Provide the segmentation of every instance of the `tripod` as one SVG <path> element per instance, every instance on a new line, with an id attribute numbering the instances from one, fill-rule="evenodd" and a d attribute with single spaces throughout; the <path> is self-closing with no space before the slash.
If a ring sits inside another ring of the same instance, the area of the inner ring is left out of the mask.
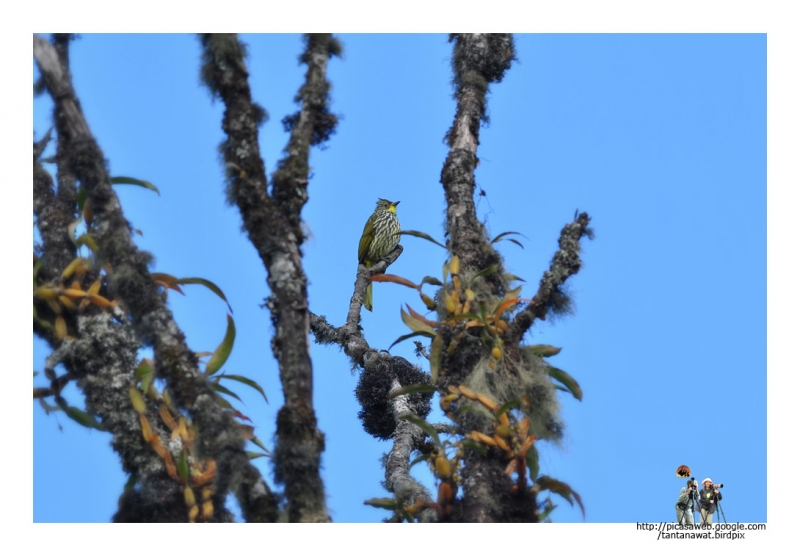
<path id="1" fill-rule="evenodd" d="M 723 521 L 726 525 L 727 523 L 724 512 L 721 507 L 721 501 L 717 499 L 716 503 L 716 507 L 717 519 L 718 523 L 720 520 L 720 513 Z"/>

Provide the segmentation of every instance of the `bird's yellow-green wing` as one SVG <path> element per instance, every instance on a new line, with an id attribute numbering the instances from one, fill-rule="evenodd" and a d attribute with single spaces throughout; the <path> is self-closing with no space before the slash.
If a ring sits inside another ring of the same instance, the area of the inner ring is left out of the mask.
<path id="1" fill-rule="evenodd" d="M 374 235 L 374 217 L 370 216 L 363 230 L 359 245 L 358 256 L 359 263 L 366 264 L 366 256 Z"/>

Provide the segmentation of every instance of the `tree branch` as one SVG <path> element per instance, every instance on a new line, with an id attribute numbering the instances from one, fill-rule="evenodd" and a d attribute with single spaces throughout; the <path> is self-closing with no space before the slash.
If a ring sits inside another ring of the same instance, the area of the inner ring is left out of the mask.
<path id="1" fill-rule="evenodd" d="M 165 379 L 177 404 L 187 409 L 200 434 L 199 442 L 200 454 L 217 460 L 216 493 L 223 496 L 233 484 L 243 512 L 248 521 L 273 521 L 277 516 L 276 501 L 258 472 L 251 464 L 243 448 L 243 439 L 238 424 L 216 403 L 216 394 L 198 368 L 197 359 L 188 346 L 147 269 L 151 256 L 136 248 L 104 164 L 104 156 L 92 135 L 81 110 L 67 71 L 61 64 L 56 49 L 38 35 L 33 42 L 34 54 L 47 88 L 55 103 L 55 119 L 59 140 L 65 140 L 70 150 L 65 154 L 70 170 L 86 189 L 87 197 L 93 208 L 97 234 L 98 257 L 114 269 L 109 278 L 109 290 L 128 307 L 137 333 L 153 346 L 156 362 L 156 373 Z"/>
<path id="2" fill-rule="evenodd" d="M 446 230 L 449 235 L 448 246 L 451 252 L 461 257 L 462 266 L 478 271 L 500 263 L 500 257 L 489 243 L 485 229 L 477 218 L 473 197 L 475 188 L 474 171 L 478 163 L 477 151 L 479 130 L 482 121 L 486 122 L 486 95 L 491 82 L 500 82 L 514 57 L 514 47 L 511 34 L 459 34 L 450 37 L 455 43 L 452 61 L 456 91 L 457 109 L 454 122 L 447 135 L 450 150 L 442 170 L 441 179 L 447 203 L 447 225 Z M 498 292 L 502 285 L 495 274 L 488 278 Z"/>
<path id="3" fill-rule="evenodd" d="M 39 159 L 50 140 L 51 134 L 49 130 L 44 138 L 34 145 L 33 182 L 33 211 L 36 218 L 36 224 L 42 238 L 42 252 L 44 271 L 51 276 L 58 276 L 76 255 L 76 248 L 69 237 L 68 230 L 69 224 L 75 220 L 75 203 L 69 203 L 69 195 L 65 193 L 69 188 L 69 183 L 60 186 L 57 194 L 51 176 L 42 166 Z M 64 177 L 59 171 L 59 179 Z"/>
<path id="4" fill-rule="evenodd" d="M 85 397 L 87 412 L 100 418 L 101 425 L 112 435 L 111 444 L 120 457 L 124 472 L 137 477 L 137 508 L 118 512 L 114 521 L 167 522 L 185 522 L 188 518 L 188 511 L 183 500 L 183 489 L 180 483 L 170 478 L 165 471 L 164 462 L 143 438 L 137 414 L 130 401 L 129 388 L 134 383 L 137 352 L 140 347 L 130 324 L 116 324 L 106 311 L 91 315 L 81 315 L 77 318 L 78 338 L 66 338 L 46 360 L 45 375 L 55 377 L 55 366 L 62 363 L 69 373 L 51 381 L 49 393 L 55 396 L 56 402 L 61 408 L 67 410 L 67 405 L 59 393 L 66 378 L 75 378 Z M 156 412 L 148 407 L 146 415 L 152 430 L 176 457 L 180 447 L 170 444 L 170 431 L 165 428 Z"/>
<path id="5" fill-rule="evenodd" d="M 474 201 L 474 171 L 478 163 L 477 150 L 481 123 L 486 122 L 486 96 L 491 83 L 500 82 L 515 56 L 512 37 L 507 34 L 458 34 L 450 37 L 455 42 L 452 61 L 457 108 L 453 124 L 447 135 L 450 151 L 444 165 L 441 178 L 447 204 L 447 231 L 450 251 L 460 258 L 462 280 L 493 266 L 499 270 L 484 276 L 473 284 L 475 295 L 474 305 L 485 304 L 492 307 L 509 290 L 502 271 L 502 259 L 490 242 L 484 227 L 477 218 Z M 460 506 L 454 509 L 459 519 L 468 522 L 494 522 L 524 519 L 525 510 L 535 505 L 535 497 L 526 495 L 524 499 L 514 500 L 509 495 L 510 482 L 505 472 L 505 463 L 491 450 L 486 456 L 471 452 L 466 454 L 463 471 L 463 495 Z M 446 346 L 457 339 L 458 347 L 451 353 L 443 353 L 440 367 L 448 371 L 440 374 L 440 394 L 446 385 L 481 384 L 485 394 L 498 397 L 503 403 L 509 391 L 508 385 L 518 380 L 513 371 L 487 369 L 485 343 L 473 332 L 461 334 L 458 328 L 444 324 L 439 328 Z M 481 430 L 491 434 L 492 421 L 464 412 L 455 416 L 456 423 L 464 430 Z M 535 519 L 529 511 L 528 520 Z"/>
<path id="6" fill-rule="evenodd" d="M 366 432 L 380 439 L 394 438 L 393 447 L 385 461 L 385 486 L 403 506 L 416 505 L 419 499 L 424 506 L 433 501 L 426 489 L 409 475 L 409 461 L 411 453 L 422 446 L 426 435 L 420 428 L 407 421 L 398 419 L 399 414 L 410 413 L 424 418 L 430 411 L 431 393 L 405 395 L 390 399 L 390 394 L 398 388 L 413 384 L 430 383 L 430 376 L 401 357 L 392 356 L 371 348 L 363 336 L 359 323 L 363 296 L 371 276 L 382 273 L 399 257 L 404 249 L 398 245 L 391 253 L 369 269 L 359 264 L 345 325 L 337 328 L 329 324 L 325 318 L 311 313 L 311 329 L 318 343 L 327 344 L 334 343 L 340 345 L 355 367 L 363 368 L 356 390 L 356 395 L 362 407 L 359 417 Z M 430 522 L 437 520 L 436 512 L 428 507 L 419 514 L 419 521 Z"/>
<path id="7" fill-rule="evenodd" d="M 428 507 L 419 513 L 419 522 L 437 522 L 436 512 L 428 506 L 433 502 L 430 494 L 424 486 L 411 477 L 409 463 L 411 454 L 423 444 L 426 436 L 422 429 L 408 421 L 399 419 L 402 414 L 414 414 L 413 407 L 409 403 L 408 396 L 402 395 L 391 399 L 391 406 L 396 424 L 393 446 L 387 457 L 385 465 L 385 484 L 387 489 L 394 494 L 396 499 L 404 506 L 415 505 Z M 392 384 L 390 393 L 402 387 L 400 383 L 395 379 Z"/>
<path id="8" fill-rule="evenodd" d="M 360 315 L 364 294 L 372 276 L 384 273 L 391 264 L 397 260 L 403 251 L 403 247 L 399 244 L 395 249 L 377 263 L 368 269 L 362 265 L 358 265 L 354 291 L 350 301 L 345 324 L 337 328 L 329 324 L 325 318 L 310 312 L 310 329 L 318 343 L 323 344 L 335 343 L 341 346 L 353 363 L 354 367 L 364 368 L 367 356 L 377 354 L 378 350 L 371 348 L 363 336 L 360 326 Z"/>
<path id="9" fill-rule="evenodd" d="M 367 269 L 362 263 L 358 265 L 356 280 L 354 287 L 354 292 L 351 298 L 345 325 L 344 325 L 348 334 L 360 333 L 358 327 L 360 321 L 361 309 L 363 303 L 363 299 L 371 277 L 380 274 L 384 274 L 390 265 L 394 263 L 402 253 L 404 249 L 401 245 L 397 245 L 390 253 L 376 264 Z"/>
<path id="10" fill-rule="evenodd" d="M 227 168 L 229 199 L 239 207 L 248 236 L 258 252 L 267 271 L 271 296 L 267 301 L 275 331 L 272 347 L 278 361 L 285 402 L 277 417 L 277 443 L 274 457 L 276 478 L 285 485 L 289 518 L 291 522 L 322 522 L 331 521 L 325 503 L 324 487 L 319 470 L 321 453 L 324 448 L 324 435 L 318 430 L 312 396 L 313 376 L 307 337 L 310 328 L 306 277 L 302 265 L 300 247 L 303 241 L 300 212 L 307 199 L 310 147 L 333 132 L 335 118 L 327 117 L 327 83 L 325 76 L 328 58 L 339 46 L 330 35 L 307 35 L 306 50 L 301 59 L 308 64 L 306 80 L 297 98 L 303 101 L 283 157 L 273 177 L 273 195 L 268 196 L 266 175 L 258 144 L 258 127 L 264 118 L 265 111 L 252 101 L 245 62 L 245 49 L 235 35 L 201 35 L 204 52 L 203 78 L 213 93 L 221 98 L 226 107 L 223 128 L 228 137 L 221 147 Z"/>
<path id="11" fill-rule="evenodd" d="M 557 310 L 563 306 L 566 299 L 560 288 L 570 276 L 574 275 L 580 270 L 582 263 L 580 257 L 580 239 L 584 236 L 592 237 L 592 231 L 589 227 L 590 218 L 587 213 L 581 213 L 574 221 L 568 224 L 562 229 L 559 240 L 559 249 L 552 258 L 550 267 L 544 274 L 540 282 L 539 289 L 531 302 L 524 309 L 516 315 L 509 327 L 507 335 L 511 342 L 518 343 L 537 317 L 544 321 L 549 310 Z"/>

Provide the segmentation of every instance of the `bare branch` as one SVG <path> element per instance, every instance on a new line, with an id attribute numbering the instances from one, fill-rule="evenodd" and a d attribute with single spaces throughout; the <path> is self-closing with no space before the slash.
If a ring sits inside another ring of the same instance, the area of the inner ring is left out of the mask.
<path id="1" fill-rule="evenodd" d="M 450 150 L 442 171 L 441 178 L 447 203 L 447 229 L 449 250 L 461 258 L 462 265 L 478 270 L 500 263 L 500 257 L 489 243 L 485 229 L 477 218 L 473 199 L 475 183 L 474 171 L 478 163 L 477 151 L 479 130 L 482 121 L 486 121 L 486 96 L 490 82 L 500 82 L 514 57 L 514 48 L 511 36 L 507 34 L 459 34 L 450 38 L 455 41 L 453 56 L 454 83 L 456 87 L 457 110 L 454 121 L 447 137 Z M 496 275 L 488 278 L 489 282 L 496 282 L 495 289 L 501 286 Z"/>
<path id="2" fill-rule="evenodd" d="M 544 274 L 540 282 L 539 289 L 531 302 L 514 319 L 509 328 L 507 335 L 513 343 L 517 343 L 532 325 L 536 318 L 545 320 L 548 311 L 559 307 L 564 297 L 559 288 L 564 284 L 569 277 L 577 273 L 581 269 L 580 248 L 580 239 L 592 233 L 589 227 L 590 218 L 587 213 L 581 213 L 574 221 L 568 224 L 562 229 L 559 241 L 559 249 L 552 258 L 550 267 Z"/>
<path id="3" fill-rule="evenodd" d="M 49 275 L 58 275 L 76 255 L 76 248 L 70 239 L 68 233 L 68 225 L 75 220 L 75 202 L 70 202 L 68 196 L 65 192 L 70 185 L 61 186 L 56 194 L 52 177 L 41 165 L 39 158 L 51 136 L 49 131 L 46 136 L 38 143 L 34 144 L 33 185 L 33 211 L 36 218 L 36 224 L 42 238 L 42 256 L 44 260 L 45 272 Z"/>
<path id="4" fill-rule="evenodd" d="M 322 115 L 327 109 L 327 84 L 325 73 L 334 38 L 329 35 L 311 35 L 306 37 L 307 49 L 302 58 L 308 65 L 306 81 L 298 97 L 302 102 L 301 110 L 293 127 L 286 154 L 274 176 L 273 196 L 268 196 L 266 175 L 258 144 L 258 127 L 264 117 L 264 111 L 252 101 L 245 62 L 245 49 L 235 35 L 202 35 L 204 65 L 202 71 L 203 78 L 213 93 L 221 98 L 226 107 L 223 125 L 227 138 L 221 148 L 227 167 L 229 198 L 239 207 L 249 238 L 257 250 L 267 271 L 271 296 L 267 301 L 275 331 L 272 346 L 279 365 L 285 403 L 278 413 L 275 458 L 276 478 L 286 486 L 289 520 L 293 522 L 320 522 L 331 521 L 325 503 L 324 488 L 319 470 L 321 453 L 324 448 L 324 437 L 317 427 L 312 395 L 313 379 L 308 340 L 310 325 L 308 309 L 307 280 L 302 266 L 300 246 L 303 241 L 300 212 L 307 199 L 309 149 L 319 134 L 330 135 L 334 123 Z"/>
<path id="5" fill-rule="evenodd" d="M 70 372 L 59 376 L 52 380 L 50 387 L 44 388 L 43 387 L 33 388 L 33 399 L 39 399 L 51 396 L 56 396 L 60 394 L 61 390 L 65 387 L 67 383 L 75 378 Z"/>
<path id="6" fill-rule="evenodd" d="M 303 36 L 307 47 L 299 59 L 308 66 L 303 86 L 294 99 L 302 104 L 299 112 L 283 120 L 284 126 L 292 131 L 285 151 L 286 156 L 278 162 L 278 166 L 272 177 L 273 184 L 272 197 L 275 203 L 283 207 L 298 242 L 302 243 L 303 235 L 300 225 L 300 211 L 308 198 L 307 189 L 309 178 L 309 152 L 311 146 L 324 143 L 335 131 L 337 118 L 328 111 L 330 85 L 326 78 L 327 62 L 330 57 L 340 52 L 341 48 L 337 40 L 330 34 L 308 34 Z"/>
<path id="7" fill-rule="evenodd" d="M 411 477 L 409 471 L 410 454 L 424 444 L 425 434 L 420 428 L 407 421 L 398 419 L 401 414 L 410 413 L 424 418 L 430 411 L 431 394 L 411 394 L 389 399 L 391 392 L 403 386 L 422 383 L 430 383 L 430 376 L 401 357 L 392 356 L 371 348 L 364 338 L 359 324 L 362 301 L 370 276 L 385 272 L 386 268 L 399 257 L 403 250 L 399 244 L 391 253 L 369 269 L 359 264 L 346 324 L 338 328 L 332 327 L 325 318 L 311 313 L 311 329 L 317 341 L 324 344 L 333 343 L 340 345 L 356 367 L 363 368 L 355 393 L 362 406 L 359 416 L 366 432 L 380 439 L 394 438 L 393 446 L 385 462 L 386 487 L 403 506 L 418 504 L 429 505 L 432 501 L 431 496 L 424 487 Z M 419 514 L 420 521 L 431 522 L 437 519 L 435 511 L 429 508 Z"/>
<path id="8" fill-rule="evenodd" d="M 75 215 L 78 195 L 75 177 L 69 166 L 68 156 L 71 149 L 68 137 L 63 139 L 59 136 L 56 153 L 57 177 L 58 187 L 57 194 L 58 204 L 65 218 L 69 218 L 70 222 L 75 219 Z M 52 42 L 67 76 L 71 81 L 71 75 L 69 71 L 69 44 L 75 38 L 75 34 L 61 33 L 55 33 Z M 62 229 L 67 230 L 66 226 Z"/>
<path id="9" fill-rule="evenodd" d="M 437 433 L 454 434 L 458 434 L 460 430 L 459 428 L 451 424 L 447 423 L 432 423 L 431 425 Z"/>
<path id="10" fill-rule="evenodd" d="M 176 402 L 187 409 L 200 434 L 199 447 L 202 454 L 217 460 L 216 493 L 222 497 L 233 484 L 246 519 L 257 521 L 273 521 L 277 516 L 276 502 L 257 470 L 252 466 L 243 448 L 243 439 L 238 424 L 216 403 L 216 394 L 198 368 L 197 359 L 188 346 L 147 269 L 151 256 L 136 248 L 104 164 L 104 156 L 92 135 L 80 108 L 67 71 L 61 64 L 56 49 L 41 37 L 34 37 L 34 54 L 47 88 L 55 103 L 56 115 L 55 119 L 59 140 L 66 140 L 70 150 L 65 154 L 71 171 L 86 189 L 88 201 L 92 203 L 97 233 L 98 257 L 114 269 L 109 279 L 109 288 L 128 308 L 138 335 L 153 345 L 157 374 L 166 379 Z"/>
<path id="11" fill-rule="evenodd" d="M 429 506 L 433 501 L 428 490 L 411 476 L 409 462 L 411 454 L 423 444 L 426 435 L 419 427 L 407 421 L 398 419 L 400 415 L 414 413 L 413 408 L 408 402 L 407 396 L 397 396 L 390 401 L 396 424 L 393 446 L 387 457 L 385 465 L 385 486 L 403 506 L 413 505 L 422 506 Z M 428 508 L 419 513 L 419 521 L 424 522 L 432 522 L 437 521 L 436 512 L 432 509 Z M 401 388 L 401 384 L 395 379 L 392 384 L 391 391 Z"/>
<path id="12" fill-rule="evenodd" d="M 371 277 L 376 275 L 385 273 L 389 266 L 395 262 L 402 253 L 404 249 L 401 245 L 397 245 L 389 254 L 376 264 L 368 269 L 363 265 L 359 263 L 353 295 L 351 299 L 345 326 L 350 333 L 357 331 L 360 320 L 361 308 L 363 304 L 363 299 Z"/>
<path id="13" fill-rule="evenodd" d="M 341 346 L 352 361 L 354 366 L 364 367 L 368 355 L 378 353 L 376 349 L 371 348 L 364 338 L 360 326 L 360 313 L 364 294 L 369 283 L 369 277 L 384 273 L 391 264 L 397 260 L 403 251 L 403 247 L 399 244 L 395 249 L 377 263 L 368 269 L 362 265 L 358 265 L 357 274 L 345 324 L 340 327 L 336 328 L 329 324 L 325 318 L 310 312 L 310 328 L 318 343 L 324 344 L 335 343 Z"/>

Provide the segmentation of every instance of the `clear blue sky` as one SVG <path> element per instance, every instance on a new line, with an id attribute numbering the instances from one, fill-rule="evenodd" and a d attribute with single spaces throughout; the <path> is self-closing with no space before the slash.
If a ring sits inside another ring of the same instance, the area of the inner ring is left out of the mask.
<path id="1" fill-rule="evenodd" d="M 568 483 L 583 496 L 588 522 L 672 521 L 681 480 L 674 476 L 677 465 L 688 464 L 697 478 L 725 482 L 723 505 L 728 521 L 766 522 L 766 35 L 520 35 L 516 35 L 517 61 L 489 97 L 490 126 L 481 129 L 478 212 L 493 235 L 510 229 L 525 234 L 524 250 L 506 241 L 499 245 L 509 271 L 528 280 L 521 295 L 532 297 L 557 245 L 558 234 L 577 209 L 590 213 L 597 239 L 584 243 L 583 270 L 569 282 L 576 304 L 575 316 L 536 325 L 527 340 L 564 347 L 551 362 L 571 373 L 583 387 L 584 401 L 561 397 L 567 435 L 561 447 L 540 446 L 543 472 Z M 226 369 L 260 381 L 270 403 L 240 387 L 245 413 L 255 420 L 259 437 L 270 445 L 282 396 L 269 344 L 272 333 L 268 312 L 258 307 L 268 294 L 264 269 L 241 229 L 239 211 L 225 204 L 218 152 L 222 108 L 199 83 L 199 41 L 190 35 L 86 35 L 71 46 L 71 68 L 85 114 L 114 175 L 135 176 L 156 183 L 162 196 L 129 186 L 116 186 L 127 219 L 145 234 L 136 243 L 156 256 L 155 271 L 211 279 L 225 291 L 234 310 L 238 336 Z M 310 237 L 304 248 L 312 310 L 341 325 L 355 280 L 357 240 L 378 196 L 402 201 L 397 211 L 403 226 L 442 238 L 444 201 L 439 176 L 447 150 L 442 141 L 454 114 L 449 63 L 452 46 L 445 35 L 341 35 L 345 58 L 331 60 L 332 111 L 344 117 L 326 150 L 313 150 L 310 200 L 303 213 Z M 34 402 L 34 521 L 109 521 L 125 480 L 107 433 L 83 429 L 61 414 L 47 416 Z M 389 513 L 362 505 L 365 499 L 384 495 L 379 457 L 391 448 L 361 430 L 348 359 L 336 348 L 312 345 L 317 417 L 327 440 L 322 469 L 335 522 L 377 522 Z M 296 109 L 292 102 L 305 70 L 296 62 L 302 46 L 299 35 L 242 35 L 250 50 L 249 66 L 254 97 L 271 115 L 261 131 L 261 152 L 271 173 L 287 139 L 279 120 Z M 193 350 L 213 350 L 224 336 L 226 306 L 206 290 L 188 285 L 185 298 L 171 293 L 170 304 Z M 363 315 L 364 332 L 374 348 L 384 348 L 406 331 L 398 315 L 402 302 L 421 308 L 411 290 L 388 284 L 375 285 L 375 312 Z M 404 236 L 405 252 L 390 271 L 414 279 L 439 272 L 445 253 L 425 241 Z M 34 100 L 34 138 L 40 138 L 50 125 L 50 99 Z M 557 499 L 556 522 L 582 522 L 580 511 Z M 35 340 L 33 368 L 41 371 L 47 348 Z M 391 350 L 415 362 L 410 342 Z M 257 464 L 271 478 L 265 459 Z"/>

